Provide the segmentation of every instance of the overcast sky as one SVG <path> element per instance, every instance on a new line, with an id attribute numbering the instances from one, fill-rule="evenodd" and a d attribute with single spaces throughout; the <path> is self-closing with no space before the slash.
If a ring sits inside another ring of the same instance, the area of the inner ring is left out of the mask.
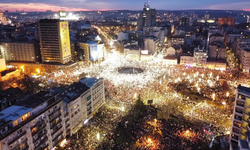
<path id="1" fill-rule="evenodd" d="M 69 11 L 88 10 L 125 10 L 123 9 L 130 10 L 142 10 L 145 0 L 87 0 L 0 0 L 0 10 L 3 11 L 7 10 L 12 11 L 18 10 L 33 11 L 41 11 L 50 10 L 54 11 L 63 10 Z M 173 10 L 194 9 L 219 9 L 228 10 L 226 9 L 235 10 L 250 9 L 250 0 L 151 0 L 150 3 L 151 8 L 155 8 L 158 10 Z"/>

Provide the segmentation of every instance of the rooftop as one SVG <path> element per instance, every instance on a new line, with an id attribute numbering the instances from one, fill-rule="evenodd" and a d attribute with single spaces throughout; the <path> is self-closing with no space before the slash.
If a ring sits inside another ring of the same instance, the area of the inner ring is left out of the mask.
<path id="1" fill-rule="evenodd" d="M 244 140 L 241 140 L 240 138 L 239 143 L 240 144 L 242 148 L 247 149 L 249 149 L 248 142 Z"/>
<path id="2" fill-rule="evenodd" d="M 247 95 L 250 95 L 250 88 L 249 88 L 242 86 L 240 85 L 242 84 L 240 84 L 237 89 L 239 93 L 240 92 L 243 93 Z"/>
<path id="3" fill-rule="evenodd" d="M 6 122 L 10 121 L 15 120 L 28 112 L 32 110 L 32 108 L 26 108 L 28 107 L 20 106 L 13 105 L 0 112 L 0 125 L 4 124 Z"/>
<path id="4" fill-rule="evenodd" d="M 84 84 L 86 84 L 86 86 L 88 86 L 90 88 L 97 82 L 100 80 L 104 79 L 102 78 L 99 79 L 95 78 L 89 78 L 83 77 L 85 78 L 81 78 L 79 81 Z"/>

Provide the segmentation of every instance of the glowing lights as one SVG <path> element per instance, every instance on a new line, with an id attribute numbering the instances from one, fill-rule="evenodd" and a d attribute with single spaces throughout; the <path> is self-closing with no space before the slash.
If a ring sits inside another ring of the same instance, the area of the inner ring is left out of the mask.
<path id="1" fill-rule="evenodd" d="M 60 147 L 64 147 L 67 143 L 67 141 L 68 140 L 64 139 L 60 142 Z"/>
<path id="2" fill-rule="evenodd" d="M 90 119 L 86 119 L 84 122 L 84 124 L 87 124 L 89 120 Z"/>
<path id="3" fill-rule="evenodd" d="M 200 92 L 200 88 L 199 87 L 197 88 L 198 92 Z"/>
<path id="4" fill-rule="evenodd" d="M 151 143 L 152 143 L 152 142 L 151 138 L 148 138 L 148 142 Z"/>
<path id="5" fill-rule="evenodd" d="M 212 99 L 215 100 L 215 93 L 212 94 Z"/>
<path id="6" fill-rule="evenodd" d="M 123 111 L 125 111 L 124 106 L 120 109 Z"/>
<path id="7" fill-rule="evenodd" d="M 224 105 L 226 105 L 226 102 L 224 101 L 221 103 Z"/>
<path id="8" fill-rule="evenodd" d="M 229 96 L 229 92 L 227 92 L 226 95 L 227 98 Z"/>
<path id="9" fill-rule="evenodd" d="M 101 134 L 97 133 L 97 140 L 100 140 L 100 135 Z"/>
<path id="10" fill-rule="evenodd" d="M 37 73 L 40 74 L 40 70 L 38 69 L 36 69 Z"/>

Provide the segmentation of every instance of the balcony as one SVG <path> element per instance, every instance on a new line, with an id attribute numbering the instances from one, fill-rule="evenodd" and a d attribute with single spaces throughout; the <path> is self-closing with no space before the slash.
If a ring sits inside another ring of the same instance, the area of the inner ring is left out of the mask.
<path id="1" fill-rule="evenodd" d="M 55 113 L 53 115 L 49 116 L 50 123 L 51 121 L 52 123 L 53 119 L 56 119 L 54 118 L 58 117 L 62 114 L 59 112 Z"/>
<path id="2" fill-rule="evenodd" d="M 62 130 L 59 134 L 54 137 L 55 138 L 51 140 L 54 141 L 61 135 L 62 135 L 63 131 Z"/>
<path id="3" fill-rule="evenodd" d="M 91 103 L 90 101 L 87 105 L 87 106 L 91 105 Z"/>
<path id="4" fill-rule="evenodd" d="M 56 127 L 52 129 L 52 135 L 56 133 L 56 132 L 62 128 L 62 125 L 60 123 L 58 127 L 57 125 Z"/>
<path id="5" fill-rule="evenodd" d="M 48 148 L 49 145 L 45 143 L 43 144 L 39 147 L 35 148 L 35 150 L 43 150 L 47 148 Z"/>
<path id="6" fill-rule="evenodd" d="M 47 135 L 42 139 L 41 139 L 38 145 L 35 145 L 36 148 L 40 147 L 42 144 L 46 143 L 46 142 L 48 139 Z"/>
<path id="7" fill-rule="evenodd" d="M 13 139 L 9 142 L 8 141 L 8 145 L 10 145 L 20 138 L 21 137 L 26 134 L 26 131 L 23 131 L 23 132 L 19 134 Z"/>
<path id="8" fill-rule="evenodd" d="M 62 120 L 60 118 L 57 122 L 55 121 L 51 124 L 50 125 L 51 130 L 53 128 L 58 124 L 62 122 Z"/>
<path id="9" fill-rule="evenodd" d="M 53 147 L 54 147 L 63 139 L 62 135 L 60 138 L 56 138 L 54 142 L 53 140 Z"/>
<path id="10" fill-rule="evenodd" d="M 86 110 L 88 111 L 92 109 L 92 107 L 90 107 Z"/>

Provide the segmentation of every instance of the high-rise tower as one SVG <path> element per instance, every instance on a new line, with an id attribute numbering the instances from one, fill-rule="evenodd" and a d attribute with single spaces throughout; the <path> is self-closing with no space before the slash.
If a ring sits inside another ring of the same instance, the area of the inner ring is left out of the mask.
<path id="1" fill-rule="evenodd" d="M 66 21 L 62 21 L 55 19 L 43 19 L 39 21 L 39 34 L 41 51 L 42 59 L 43 62 L 48 62 L 65 64 L 71 60 L 71 53 L 70 42 L 69 31 L 68 22 Z"/>
<path id="2" fill-rule="evenodd" d="M 148 3 L 145 3 L 143 10 L 144 11 L 140 13 L 137 23 L 137 29 L 138 31 L 142 31 L 143 29 L 143 27 L 151 27 L 156 25 L 156 11 L 155 9 L 151 9 Z"/>

